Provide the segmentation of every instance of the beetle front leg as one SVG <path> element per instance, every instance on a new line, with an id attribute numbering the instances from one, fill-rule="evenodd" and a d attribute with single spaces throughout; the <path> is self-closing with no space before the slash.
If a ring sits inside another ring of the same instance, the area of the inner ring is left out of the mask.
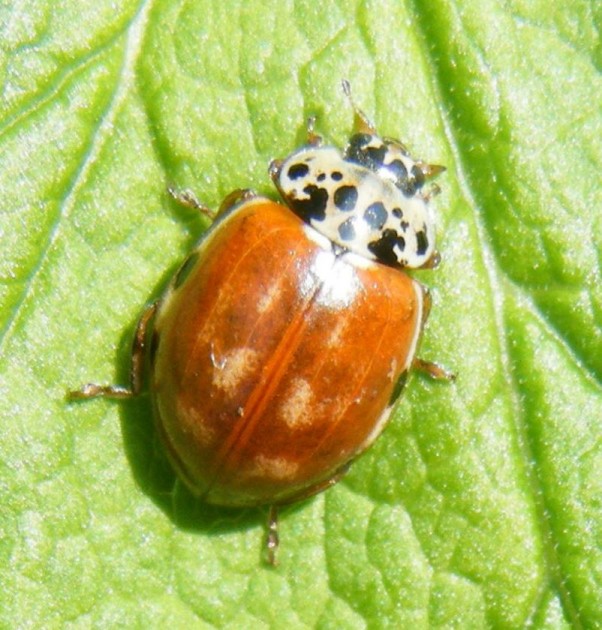
<path id="1" fill-rule="evenodd" d="M 200 202 L 194 193 L 189 189 L 179 190 L 175 188 L 176 187 L 168 184 L 167 191 L 176 202 L 185 207 L 197 210 L 212 220 L 216 217 L 215 212 Z"/>
<path id="2" fill-rule="evenodd" d="M 85 384 L 78 390 L 69 391 L 66 397 L 70 400 L 77 400 L 101 397 L 116 399 L 124 399 L 138 396 L 142 389 L 144 367 L 147 349 L 147 334 L 150 322 L 158 308 L 158 302 L 154 302 L 146 307 L 137 324 L 132 346 L 130 372 L 130 388 L 118 385 L 100 385 L 92 383 Z"/>
<path id="3" fill-rule="evenodd" d="M 252 189 L 236 189 L 228 194 L 221 203 L 216 216 L 220 216 L 225 213 L 233 207 L 257 197 L 259 195 Z"/>

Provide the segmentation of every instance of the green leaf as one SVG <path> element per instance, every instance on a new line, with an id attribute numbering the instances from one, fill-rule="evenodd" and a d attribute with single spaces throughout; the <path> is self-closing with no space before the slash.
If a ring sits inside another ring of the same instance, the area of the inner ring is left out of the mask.
<path id="1" fill-rule="evenodd" d="M 155 627 L 486 628 L 589 628 L 602 626 L 602 313 L 601 250 L 602 87 L 599 8 L 584 0 L 440 3 L 385 0 L 327 3 L 216 2 L 196 0 L 115 3 L 38 0 L 0 4 L 0 418 L 0 627 Z M 199 504 L 173 477 L 153 434 L 149 401 L 66 403 L 65 390 L 87 382 L 126 381 L 132 332 L 143 304 L 156 296 L 207 223 L 168 201 L 166 183 L 192 188 L 211 207 L 233 188 L 250 187 L 274 195 L 265 170 L 271 157 L 287 155 L 302 140 L 305 116 L 317 113 L 319 133 L 342 145 L 351 126 L 351 113 L 339 87 L 341 78 L 350 79 L 356 99 L 386 135 L 400 136 L 417 156 L 448 166 L 437 201 L 443 266 L 419 276 L 433 290 L 434 304 L 421 352 L 458 372 L 455 384 L 439 384 L 416 375 L 387 432 L 336 488 L 282 513 L 280 567 L 270 570 L 260 560 L 265 510 L 227 511 Z"/>

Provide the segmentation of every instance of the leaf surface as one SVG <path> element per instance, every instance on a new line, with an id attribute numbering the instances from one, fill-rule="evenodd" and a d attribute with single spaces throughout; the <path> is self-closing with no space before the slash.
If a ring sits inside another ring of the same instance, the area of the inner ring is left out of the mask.
<path id="1" fill-rule="evenodd" d="M 602 213 L 602 95 L 599 12 L 591 2 L 409 2 L 293 3 L 193 1 L 38 2 L 0 5 L 0 417 L 4 418 L 0 439 L 0 625 L 4 627 L 338 627 L 587 628 L 602 625 L 602 428 Z M 208 223 L 167 199 L 166 183 L 192 189 L 212 208 L 234 188 L 250 187 L 274 196 L 266 171 L 270 158 L 287 156 L 303 139 L 305 117 L 316 114 L 319 133 L 343 145 L 353 118 L 338 84 L 343 76 L 351 81 L 355 99 L 386 135 L 401 137 L 416 156 L 448 166 L 437 201 L 442 267 L 418 275 L 433 291 L 434 306 L 420 353 L 458 373 L 452 386 L 414 376 L 388 430 L 335 489 L 282 513 L 280 567 L 274 571 L 260 562 L 264 510 L 228 511 L 206 506 L 192 498 L 169 470 L 153 432 L 149 401 L 65 403 L 65 390 L 86 381 L 125 382 L 130 341 L 142 304 L 156 297 Z"/>

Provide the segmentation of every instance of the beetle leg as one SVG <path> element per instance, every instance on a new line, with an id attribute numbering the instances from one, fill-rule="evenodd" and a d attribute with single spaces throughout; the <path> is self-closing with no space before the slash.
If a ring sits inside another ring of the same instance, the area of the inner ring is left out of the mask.
<path id="1" fill-rule="evenodd" d="M 131 389 L 123 386 L 115 385 L 100 385 L 93 383 L 87 383 L 77 390 L 69 390 L 67 393 L 67 399 L 70 401 L 101 397 L 116 399 L 121 399 L 132 398 L 134 395 Z"/>
<path id="2" fill-rule="evenodd" d="M 455 381 L 456 374 L 450 371 L 436 363 L 425 360 L 415 357 L 412 362 L 412 368 L 426 373 L 432 378 L 439 380 Z M 424 327 L 430 313 L 432 305 L 432 301 L 431 294 L 428 288 L 420 284 L 423 296 L 422 328 Z M 440 258 L 438 252 L 434 252 L 433 256 L 420 268 L 432 268 L 438 264 Z M 429 265 L 430 260 L 434 262 L 434 265 Z"/>
<path id="3" fill-rule="evenodd" d="M 435 269 L 440 265 L 441 261 L 441 257 L 438 251 L 435 250 L 429 259 L 418 268 L 421 269 Z"/>
<path id="4" fill-rule="evenodd" d="M 220 216 L 225 213 L 233 207 L 239 204 L 250 200 L 258 196 L 254 190 L 250 189 L 235 189 L 225 197 L 220 206 L 216 215 L 216 216 Z"/>
<path id="5" fill-rule="evenodd" d="M 433 198 L 441 193 L 441 189 L 438 185 L 433 183 L 426 189 L 422 195 L 422 197 L 428 204 Z"/>
<path id="6" fill-rule="evenodd" d="M 146 306 L 137 324 L 132 346 L 130 372 L 130 388 L 118 385 L 100 385 L 92 383 L 85 384 L 78 390 L 69 391 L 66 397 L 70 400 L 76 400 L 100 397 L 119 399 L 131 398 L 139 395 L 142 388 L 143 374 L 147 348 L 147 332 L 149 328 L 149 324 L 157 309 L 158 301 Z"/>
<path id="7" fill-rule="evenodd" d="M 157 310 L 160 301 L 156 301 L 151 304 L 146 306 L 137 324 L 132 349 L 130 373 L 130 385 L 132 393 L 135 396 L 140 394 L 142 388 L 142 384 L 147 347 L 146 340 L 150 322 Z"/>
<path id="8" fill-rule="evenodd" d="M 422 319 L 421 324 L 424 329 L 432 308 L 432 298 L 430 290 L 425 286 L 419 283 L 423 298 Z"/>
<path id="9" fill-rule="evenodd" d="M 335 471 L 333 475 L 325 480 L 320 482 L 315 485 L 305 489 L 293 496 L 278 504 L 281 506 L 299 502 L 312 497 L 328 489 L 336 484 L 346 475 L 350 468 L 352 462 L 348 462 Z"/>
<path id="10" fill-rule="evenodd" d="M 267 524 L 266 550 L 268 563 L 273 566 L 277 566 L 276 552 L 279 546 L 278 523 L 278 507 L 272 504 L 269 508 Z"/>
<path id="11" fill-rule="evenodd" d="M 212 220 L 215 218 L 215 213 L 209 208 L 200 202 L 195 195 L 190 189 L 178 190 L 172 185 L 168 185 L 167 190 L 170 195 L 176 202 L 185 207 L 197 210 Z"/>
<path id="12" fill-rule="evenodd" d="M 266 542 L 267 562 L 273 566 L 277 565 L 276 553 L 279 546 L 278 523 L 278 507 L 295 503 L 309 498 L 324 491 L 339 482 L 343 478 L 350 468 L 351 461 L 342 466 L 329 478 L 309 488 L 305 489 L 277 505 L 271 505 L 268 513 Z"/>
<path id="13" fill-rule="evenodd" d="M 456 374 L 448 370 L 437 363 L 424 360 L 419 358 L 415 358 L 412 363 L 412 367 L 428 374 L 432 378 L 438 380 L 454 381 L 456 378 Z"/>

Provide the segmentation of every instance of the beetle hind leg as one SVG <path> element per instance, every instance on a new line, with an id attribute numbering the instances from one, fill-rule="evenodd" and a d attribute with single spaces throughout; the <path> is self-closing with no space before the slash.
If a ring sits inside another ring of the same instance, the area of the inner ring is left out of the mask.
<path id="1" fill-rule="evenodd" d="M 266 553 L 266 559 L 268 564 L 276 567 L 278 563 L 276 555 L 279 547 L 278 520 L 278 511 L 279 507 L 302 501 L 322 492 L 338 483 L 346 474 L 352 462 L 348 462 L 343 465 L 330 477 L 300 492 L 276 505 L 271 505 L 268 513 L 266 543 L 265 547 Z"/>

